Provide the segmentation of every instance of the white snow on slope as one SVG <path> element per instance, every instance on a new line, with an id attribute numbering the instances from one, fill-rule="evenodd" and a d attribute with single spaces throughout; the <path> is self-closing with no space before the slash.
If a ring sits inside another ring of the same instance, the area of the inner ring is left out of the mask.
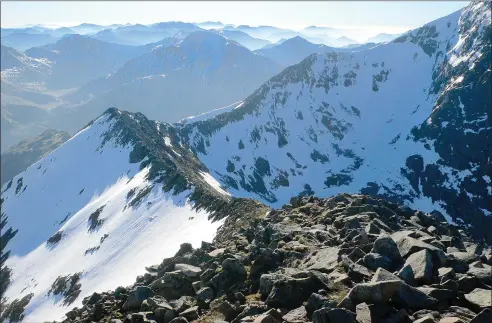
<path id="1" fill-rule="evenodd" d="M 114 123 L 103 116 L 92 125 L 80 132 L 68 142 L 15 178 L 11 188 L 2 194 L 5 199 L 1 210 L 8 215 L 8 224 L 19 231 L 6 248 L 13 251 L 6 264 L 13 269 L 12 282 L 5 295 L 11 300 L 33 292 L 34 296 L 26 308 L 24 322 L 39 322 L 49 320 L 60 320 L 69 308 L 62 305 L 60 297 L 46 296 L 53 282 L 60 276 L 82 272 L 80 283 L 82 291 L 75 302 L 69 306 L 81 306 L 81 300 L 96 291 L 107 290 L 133 283 L 136 276 L 144 273 L 144 267 L 158 263 L 178 250 L 181 243 L 190 242 L 196 247 L 203 241 L 211 241 L 220 222 L 211 223 L 205 211 L 195 212 L 187 199 L 188 191 L 176 196 L 165 193 L 158 184 L 140 203 L 132 207 L 127 205 L 130 200 L 126 196 L 133 188 L 136 193 L 152 184 L 145 179 L 149 169 L 139 170 L 139 164 L 129 164 L 130 147 L 121 147 L 109 141 L 102 148 L 100 135 L 112 127 Z M 89 218 L 93 212 L 104 205 L 99 218 L 105 220 L 95 232 L 89 232 Z M 54 247 L 46 244 L 46 240 L 58 231 L 63 231 L 63 238 Z M 21 177 L 23 185 L 15 195 L 17 182 Z M 98 246 L 99 250 L 86 254 L 86 250 Z M 59 223 L 70 213 L 72 214 L 64 224 Z M 106 233 L 108 237 L 101 243 L 101 239 Z"/>
<path id="2" fill-rule="evenodd" d="M 314 62 L 310 68 L 303 62 L 283 80 L 278 78 L 267 83 L 266 95 L 256 98 L 258 109 L 237 122 L 231 122 L 210 134 L 202 135 L 198 129 L 192 129 L 191 140 L 196 143 L 206 140 L 205 152 L 199 152 L 199 157 L 218 181 L 227 182 L 222 176 L 230 176 L 239 184 L 243 180 L 252 185 L 256 170 L 255 163 L 260 156 L 269 162 L 271 172 L 261 175 L 267 193 L 262 195 L 241 186 L 237 189 L 229 185 L 227 189 L 235 196 L 259 199 L 268 204 L 277 207 L 287 203 L 290 197 L 303 191 L 307 183 L 317 196 L 330 196 L 340 192 L 357 193 L 370 182 L 376 182 L 402 194 L 413 194 L 416 200 L 408 205 L 427 211 L 442 210 L 441 205 L 432 202 L 430 198 L 417 195 L 401 171 L 410 155 L 417 154 L 422 156 L 426 164 L 435 162 L 440 158 L 437 153 L 424 147 L 424 143 L 413 141 L 409 135 L 413 126 L 421 124 L 432 113 L 436 96 L 429 93 L 433 69 L 443 57 L 430 56 L 421 45 L 408 41 L 392 42 L 363 51 L 343 54 L 319 54 L 314 57 Z M 451 46 L 458 41 L 458 21 L 461 11 L 431 22 L 438 33 L 435 52 L 441 51 L 446 54 L 448 42 Z M 323 122 L 325 116 L 333 116 L 332 127 L 338 121 L 347 128 L 342 138 L 336 138 Z M 325 181 L 328 177 L 339 174 L 352 177 L 350 183 L 328 186 Z M 334 145 L 353 154 L 362 160 L 360 167 L 355 167 L 355 158 L 338 153 Z M 279 137 L 271 127 L 285 130 L 286 144 L 279 147 Z M 313 160 L 312 154 L 315 150 L 326 156 L 329 160 Z M 290 77 L 300 70 L 304 73 L 300 81 L 290 81 Z M 288 186 L 278 185 L 278 177 L 282 174 L 288 178 Z M 344 82 L 349 73 L 355 74 L 353 83 L 346 86 Z M 330 83 L 329 89 L 312 85 L 319 83 Z M 236 173 L 230 172 L 225 168 L 232 163 Z M 259 135 L 256 141 L 252 139 L 255 132 Z M 356 108 L 361 114 L 354 113 L 352 107 Z M 387 80 L 380 76 L 387 72 Z M 333 85 L 328 78 L 336 79 Z M 265 125 L 270 126 L 270 131 L 265 130 Z M 383 193 L 384 188 L 380 187 L 379 193 Z M 241 141 L 245 148 L 239 147 Z"/>
<path id="3" fill-rule="evenodd" d="M 222 194 L 230 196 L 232 195 L 229 193 L 221 187 L 221 184 L 213 177 L 208 173 L 202 172 L 200 172 L 200 174 L 205 181 L 212 187 L 217 191 Z"/>
<path id="4" fill-rule="evenodd" d="M 244 101 L 239 101 L 225 107 L 216 109 L 200 114 L 196 116 L 192 116 L 185 118 L 180 121 L 180 123 L 185 124 L 189 124 L 210 119 L 218 115 L 238 108 L 242 106 L 243 102 Z"/>

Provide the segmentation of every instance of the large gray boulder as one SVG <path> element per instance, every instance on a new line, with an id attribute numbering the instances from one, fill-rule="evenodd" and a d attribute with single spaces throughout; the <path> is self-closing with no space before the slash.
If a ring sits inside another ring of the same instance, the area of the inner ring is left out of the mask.
<path id="1" fill-rule="evenodd" d="M 486 264 L 485 264 L 478 261 L 471 264 L 470 265 L 468 272 L 468 274 L 476 277 L 485 284 L 490 285 L 492 284 L 492 267 Z"/>
<path id="2" fill-rule="evenodd" d="M 395 241 L 389 235 L 385 234 L 381 234 L 375 241 L 373 247 L 372 252 L 379 254 L 388 258 L 392 261 L 395 266 L 403 262 L 402 256 Z"/>
<path id="3" fill-rule="evenodd" d="M 438 269 L 440 267 L 446 266 L 447 260 L 446 255 L 443 250 L 417 239 L 413 238 L 409 236 L 398 236 L 397 234 L 395 241 L 398 247 L 398 249 L 402 257 L 407 258 L 412 254 L 425 249 L 431 253 L 433 261 Z"/>
<path id="4" fill-rule="evenodd" d="M 376 270 L 379 268 L 383 268 L 387 270 L 392 270 L 393 266 L 392 260 L 387 257 L 376 253 L 367 253 L 363 258 L 363 262 L 366 267 L 371 270 Z"/>
<path id="5" fill-rule="evenodd" d="M 330 273 L 338 265 L 339 249 L 334 247 L 329 247 L 318 250 L 314 254 L 310 256 L 308 261 L 303 265 L 303 269 L 313 270 L 317 270 L 323 272 Z"/>
<path id="6" fill-rule="evenodd" d="M 175 270 L 180 270 L 186 276 L 191 278 L 195 278 L 200 276 L 202 272 L 201 268 L 186 264 L 175 264 Z"/>
<path id="7" fill-rule="evenodd" d="M 340 302 L 339 307 L 345 307 L 351 309 L 355 308 L 356 305 L 364 302 L 368 304 L 384 304 L 391 301 L 407 308 L 412 309 L 420 309 L 427 308 L 437 303 L 436 299 L 427 295 L 419 290 L 408 285 L 400 280 L 395 280 L 393 281 L 385 281 L 374 283 L 363 283 L 357 285 L 351 289 L 345 299 Z"/>
<path id="8" fill-rule="evenodd" d="M 339 308 L 331 309 L 327 308 L 323 308 L 314 312 L 312 316 L 312 323 L 336 323 L 340 322 L 349 323 L 356 323 L 356 314 L 352 312 L 345 309 Z"/>
<path id="9" fill-rule="evenodd" d="M 293 309 L 300 306 L 309 296 L 319 288 L 319 280 L 313 278 L 313 276 L 309 276 L 307 277 L 297 278 L 289 277 L 278 280 L 274 282 L 270 292 L 266 300 L 266 304 L 272 307 L 281 308 Z"/>
<path id="10" fill-rule="evenodd" d="M 154 291 L 150 288 L 146 286 L 137 286 L 134 290 L 130 292 L 126 301 L 123 305 L 123 309 L 128 310 L 140 309 L 142 302 L 152 296 L 154 296 Z"/>
<path id="11" fill-rule="evenodd" d="M 371 312 L 369 306 L 365 303 L 361 303 L 356 306 L 356 318 L 357 322 L 362 323 L 371 323 L 372 321 L 371 316 Z"/>
<path id="12" fill-rule="evenodd" d="M 303 306 L 301 306 L 297 308 L 290 311 L 282 317 L 283 320 L 288 323 L 300 323 L 308 321 L 306 308 Z"/>
<path id="13" fill-rule="evenodd" d="M 199 290 L 196 294 L 196 299 L 198 303 L 201 308 L 208 308 L 210 303 L 213 299 L 214 297 L 214 293 L 212 289 L 208 287 L 204 287 Z"/>
<path id="14" fill-rule="evenodd" d="M 475 288 L 471 293 L 467 294 L 464 295 L 466 300 L 469 302 L 474 309 L 478 309 L 482 310 L 483 309 L 492 307 L 492 291 L 480 288 Z"/>
<path id="15" fill-rule="evenodd" d="M 165 273 L 162 278 L 155 280 L 152 284 L 148 285 L 158 294 L 168 299 L 174 299 L 186 295 L 190 296 L 195 294 L 191 283 L 195 280 L 195 278 L 191 278 L 186 275 L 180 270 Z"/>
<path id="16" fill-rule="evenodd" d="M 417 284 L 432 284 L 433 265 L 431 253 L 426 249 L 422 250 L 417 252 L 410 255 L 407 259 L 402 269 L 399 271 L 398 276 L 408 283 L 412 285 Z"/>
<path id="17" fill-rule="evenodd" d="M 372 278 L 371 281 L 373 283 L 385 281 L 399 280 L 401 279 L 397 276 L 386 270 L 382 268 L 378 268 Z"/>

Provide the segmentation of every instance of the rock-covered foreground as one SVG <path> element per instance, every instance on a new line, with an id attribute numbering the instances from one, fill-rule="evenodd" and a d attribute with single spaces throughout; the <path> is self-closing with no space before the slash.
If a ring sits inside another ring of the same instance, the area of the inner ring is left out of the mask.
<path id="1" fill-rule="evenodd" d="M 281 209 L 267 211 L 262 219 L 252 215 L 257 213 L 231 215 L 219 230 L 213 244 L 203 243 L 201 248 L 195 250 L 188 244 L 183 244 L 174 257 L 165 259 L 159 264 L 148 268 L 146 273 L 138 277 L 132 286 L 120 287 L 113 291 L 95 293 L 83 301 L 85 306 L 68 311 L 64 323 L 89 322 L 135 323 L 139 322 L 184 323 L 192 321 L 203 322 L 253 322 L 264 323 L 285 322 L 294 323 L 311 321 L 315 323 L 352 322 L 414 322 L 425 323 L 492 322 L 492 277 L 491 273 L 492 250 L 481 243 L 472 241 L 468 234 L 447 223 L 442 215 L 436 212 L 428 214 L 367 196 L 342 194 L 326 199 L 311 197 L 295 198 Z"/>

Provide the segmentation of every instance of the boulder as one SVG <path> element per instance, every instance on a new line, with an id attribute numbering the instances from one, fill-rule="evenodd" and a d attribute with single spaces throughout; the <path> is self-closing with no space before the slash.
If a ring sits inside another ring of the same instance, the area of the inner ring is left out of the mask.
<path id="1" fill-rule="evenodd" d="M 327 247 L 329 248 L 324 248 L 316 251 L 308 257 L 308 261 L 304 264 L 302 268 L 310 270 L 316 270 L 327 273 L 330 273 L 338 264 L 339 249 L 334 247 Z"/>
<path id="2" fill-rule="evenodd" d="M 356 247 L 348 254 L 348 258 L 355 262 L 361 258 L 362 258 L 367 255 L 366 254 L 366 253 L 360 249 L 361 248 Z"/>
<path id="3" fill-rule="evenodd" d="M 192 297 L 188 296 L 183 296 L 178 299 L 169 301 L 170 306 L 171 305 L 174 312 L 179 313 L 193 306 L 194 306 L 194 300 Z"/>
<path id="4" fill-rule="evenodd" d="M 266 304 L 272 307 L 291 309 L 293 309 L 300 306 L 304 300 L 308 298 L 312 293 L 318 289 L 319 285 L 318 286 L 319 281 L 311 277 L 299 278 L 287 277 L 274 282 L 270 292 L 266 300 Z"/>
<path id="5" fill-rule="evenodd" d="M 271 309 L 265 313 L 258 315 L 253 321 L 253 323 L 280 323 L 284 320 L 282 320 L 282 316 L 275 309 Z"/>
<path id="6" fill-rule="evenodd" d="M 218 306 L 217 310 L 224 315 L 226 321 L 232 321 L 241 311 L 234 307 L 230 302 L 226 301 L 224 301 Z"/>
<path id="7" fill-rule="evenodd" d="M 290 311 L 282 317 L 283 320 L 288 323 L 296 323 L 307 322 L 307 312 L 305 306 L 301 306 L 297 308 Z"/>
<path id="8" fill-rule="evenodd" d="M 356 306 L 356 318 L 357 322 L 362 323 L 370 323 L 372 322 L 371 317 L 371 312 L 369 306 L 365 303 L 361 303 Z"/>
<path id="9" fill-rule="evenodd" d="M 157 295 L 158 296 L 149 297 L 146 301 L 147 303 L 154 312 L 157 308 L 163 308 L 167 310 L 172 310 L 172 308 L 170 304 L 162 297 Z"/>
<path id="10" fill-rule="evenodd" d="M 437 311 L 430 310 L 426 309 L 422 309 L 413 313 L 413 317 L 416 319 L 421 319 L 425 317 L 431 317 L 435 320 L 440 318 L 441 314 Z"/>
<path id="11" fill-rule="evenodd" d="M 250 272 L 250 276 L 254 279 L 256 279 L 260 277 L 262 273 L 265 273 L 276 266 L 278 256 L 274 252 L 274 251 L 269 248 L 265 248 L 260 252 L 258 256 L 256 256 L 251 266 Z"/>
<path id="12" fill-rule="evenodd" d="M 213 269 L 210 268 L 206 270 L 200 275 L 200 279 L 201 283 L 205 283 L 207 282 L 215 275 L 216 271 Z"/>
<path id="13" fill-rule="evenodd" d="M 306 309 L 309 316 L 311 316 L 313 312 L 323 307 L 329 307 L 331 306 L 326 306 L 330 304 L 330 303 L 327 297 L 324 296 L 317 293 L 312 293 L 311 295 L 306 302 L 305 309 Z"/>
<path id="14" fill-rule="evenodd" d="M 152 296 L 154 296 L 154 293 L 152 289 L 146 286 L 137 286 L 134 290 L 130 292 L 126 301 L 123 305 L 123 309 L 128 310 L 140 309 L 142 302 Z"/>
<path id="15" fill-rule="evenodd" d="M 447 264 L 447 266 L 451 268 L 457 273 L 466 273 L 469 269 L 469 265 L 463 260 L 462 260 L 455 258 L 451 253 L 448 257 Z"/>
<path id="16" fill-rule="evenodd" d="M 199 308 L 198 306 L 194 306 L 187 309 L 180 313 L 179 316 L 184 318 L 188 321 L 192 321 L 198 319 L 199 315 Z"/>
<path id="17" fill-rule="evenodd" d="M 395 239 L 398 249 L 402 257 L 406 258 L 412 254 L 425 249 L 429 251 L 436 266 L 436 268 L 446 266 L 447 260 L 446 254 L 440 249 L 431 245 L 409 236 L 401 236 Z"/>
<path id="18" fill-rule="evenodd" d="M 414 283 L 421 284 L 431 284 L 432 282 L 433 265 L 432 258 L 430 252 L 426 249 L 424 249 L 410 255 L 407 259 L 402 269 L 399 271 L 398 276 L 404 280 L 408 283 L 413 285 Z"/>
<path id="19" fill-rule="evenodd" d="M 472 275 L 476 277 L 482 282 L 488 285 L 492 285 L 492 267 L 486 264 L 482 263 L 478 261 L 471 264 L 470 265 L 468 272 L 469 275 Z"/>
<path id="20" fill-rule="evenodd" d="M 154 312 L 153 312 L 156 318 L 165 323 L 167 323 L 171 321 L 171 320 L 175 318 L 175 312 L 172 310 L 168 310 L 164 308 L 159 307 L 154 310 Z"/>
<path id="21" fill-rule="evenodd" d="M 234 293 L 234 296 L 237 301 L 239 301 L 240 304 L 242 304 L 246 303 L 247 300 L 243 293 L 239 292 L 235 292 L 237 293 Z"/>
<path id="22" fill-rule="evenodd" d="M 226 258 L 222 263 L 222 267 L 224 271 L 228 272 L 232 276 L 245 279 L 247 274 L 246 270 L 244 266 L 238 259 L 234 258 Z"/>
<path id="23" fill-rule="evenodd" d="M 437 303 L 436 299 L 425 294 L 417 289 L 410 286 L 399 280 L 394 280 L 392 281 L 384 281 L 373 283 L 364 283 L 356 285 L 351 289 L 346 297 L 339 305 L 339 307 L 349 307 L 353 308 L 358 304 L 364 302 L 370 304 L 387 303 L 390 301 L 410 309 L 418 309 L 427 308 Z"/>
<path id="24" fill-rule="evenodd" d="M 447 267 L 442 267 L 438 269 L 438 280 L 441 282 L 443 282 L 450 279 L 454 279 L 456 278 L 456 274 L 453 268 Z"/>
<path id="25" fill-rule="evenodd" d="M 492 307 L 492 291 L 480 288 L 476 288 L 471 292 L 467 294 L 464 295 L 466 300 L 469 302 L 472 307 L 472 308 L 481 310 L 483 309 Z"/>
<path id="26" fill-rule="evenodd" d="M 439 301 L 448 301 L 454 299 L 457 295 L 456 291 L 451 290 L 447 289 L 443 289 L 430 287 L 418 287 L 417 289 L 425 294 L 438 300 Z"/>
<path id="27" fill-rule="evenodd" d="M 388 258 L 396 265 L 397 265 L 403 262 L 402 256 L 396 243 L 389 235 L 385 234 L 381 234 L 375 241 L 373 247 L 372 252 L 379 254 Z"/>
<path id="28" fill-rule="evenodd" d="M 132 313 L 131 316 L 130 323 L 144 323 L 145 321 L 145 315 L 142 313 Z"/>
<path id="29" fill-rule="evenodd" d="M 201 268 L 186 264 L 175 264 L 175 270 L 179 270 L 186 276 L 192 278 L 196 278 L 200 276 L 202 272 Z"/>
<path id="30" fill-rule="evenodd" d="M 101 294 L 97 293 L 93 293 L 87 300 L 87 302 L 85 304 L 89 305 L 93 305 L 100 301 L 102 298 Z"/>
<path id="31" fill-rule="evenodd" d="M 200 285 L 202 285 L 201 281 L 196 281 L 192 283 L 192 287 L 196 294 L 197 291 L 198 293 L 198 289 L 199 290 L 203 287 Z"/>
<path id="32" fill-rule="evenodd" d="M 340 322 L 349 323 L 356 323 L 356 314 L 352 312 L 345 309 L 340 308 L 330 309 L 326 308 L 322 308 L 314 312 L 312 316 L 312 323 L 336 323 Z"/>
<path id="33" fill-rule="evenodd" d="M 369 253 L 364 256 L 363 259 L 364 264 L 368 269 L 372 270 L 376 270 L 379 268 L 383 268 L 387 270 L 391 270 L 393 267 L 392 261 L 388 257 L 375 253 Z"/>
<path id="34" fill-rule="evenodd" d="M 267 297 L 270 293 L 272 289 L 274 284 L 276 281 L 284 279 L 288 279 L 288 276 L 278 273 L 273 273 L 269 274 L 265 274 L 261 275 L 260 279 L 259 288 L 259 292 L 262 296 Z"/>
<path id="35" fill-rule="evenodd" d="M 192 285 L 192 279 L 184 274 L 181 270 L 176 270 L 178 271 L 173 271 L 164 273 L 163 277 L 154 281 L 153 283 L 149 285 L 157 293 L 167 299 L 173 299 L 178 298 L 184 295 L 188 295 L 189 296 L 195 294 Z"/>
<path id="36" fill-rule="evenodd" d="M 401 279 L 397 276 L 382 268 L 378 268 L 372 278 L 371 281 L 373 283 L 385 281 L 396 281 Z"/>
<path id="37" fill-rule="evenodd" d="M 198 303 L 201 308 L 208 308 L 210 303 L 213 299 L 214 297 L 214 293 L 212 289 L 208 287 L 204 287 L 199 290 L 196 294 L 196 299 Z"/>
<path id="38" fill-rule="evenodd" d="M 217 296 L 230 288 L 230 287 L 235 286 L 240 287 L 243 283 L 247 277 L 247 273 L 245 268 L 243 264 L 237 259 L 232 257 L 226 259 L 222 262 L 222 266 L 218 269 L 216 274 L 207 282 L 202 285 L 205 287 L 211 287 L 214 291 Z"/>
<path id="39" fill-rule="evenodd" d="M 372 276 L 372 275 L 367 268 L 359 264 L 355 263 L 346 256 L 344 254 L 342 257 L 342 265 L 346 271 L 348 276 L 353 280 L 357 282 L 361 282 L 365 280 L 369 280 Z"/>
<path id="40" fill-rule="evenodd" d="M 398 292 L 393 299 L 395 303 L 400 304 L 406 308 L 413 309 L 417 309 L 428 308 L 436 304 L 437 300 L 433 297 L 429 296 L 415 288 L 408 285 L 402 282 L 402 283 Z"/>
<path id="41" fill-rule="evenodd" d="M 459 278 L 457 282 L 458 288 L 461 292 L 465 293 L 469 293 L 473 290 L 481 285 L 480 281 L 477 277 L 473 276 L 464 276 Z"/>
<path id="42" fill-rule="evenodd" d="M 476 254 L 467 252 L 453 252 L 448 255 L 452 255 L 455 258 L 459 260 L 463 261 L 469 264 L 477 260 L 478 258 L 478 256 Z"/>
<path id="43" fill-rule="evenodd" d="M 465 322 L 469 322 L 472 318 L 476 316 L 476 313 L 468 308 L 457 306 L 452 305 L 442 313 L 441 314 L 442 317 L 456 317 L 460 319 Z"/>

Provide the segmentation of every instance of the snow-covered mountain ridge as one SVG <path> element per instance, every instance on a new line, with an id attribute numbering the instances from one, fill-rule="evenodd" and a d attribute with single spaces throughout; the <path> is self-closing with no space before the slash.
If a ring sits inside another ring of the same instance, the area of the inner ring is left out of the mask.
<path id="1" fill-rule="evenodd" d="M 5 296 L 11 301 L 25 296 L 29 304 L 25 310 L 25 322 L 36 322 L 61 318 L 68 305 L 78 306 L 83 298 L 96 290 L 115 288 L 123 282 L 130 283 L 144 268 L 171 254 L 185 241 L 196 245 L 211 240 L 222 218 L 251 202 L 231 199 L 190 151 L 176 144 L 174 129 L 165 124 L 150 121 L 141 114 L 132 114 L 110 108 L 106 113 L 78 133 L 64 144 L 6 184 L 2 189 L 2 263 L 2 284 L 9 285 Z M 55 285 L 66 281 L 66 290 L 56 291 Z"/>
<path id="2" fill-rule="evenodd" d="M 474 2 L 464 9 L 412 31 L 387 44 L 352 53 L 325 53 L 311 55 L 299 64 L 289 67 L 266 83 L 245 100 L 241 107 L 205 120 L 180 126 L 180 133 L 215 177 L 235 196 L 257 198 L 270 205 L 281 206 L 294 194 L 310 194 L 328 196 L 341 192 L 359 192 L 382 195 L 430 212 L 435 209 L 447 215 L 449 220 L 472 227 L 477 235 L 492 241 L 489 229 L 492 224 L 491 181 L 490 176 L 492 129 L 490 123 L 490 2 Z"/>

